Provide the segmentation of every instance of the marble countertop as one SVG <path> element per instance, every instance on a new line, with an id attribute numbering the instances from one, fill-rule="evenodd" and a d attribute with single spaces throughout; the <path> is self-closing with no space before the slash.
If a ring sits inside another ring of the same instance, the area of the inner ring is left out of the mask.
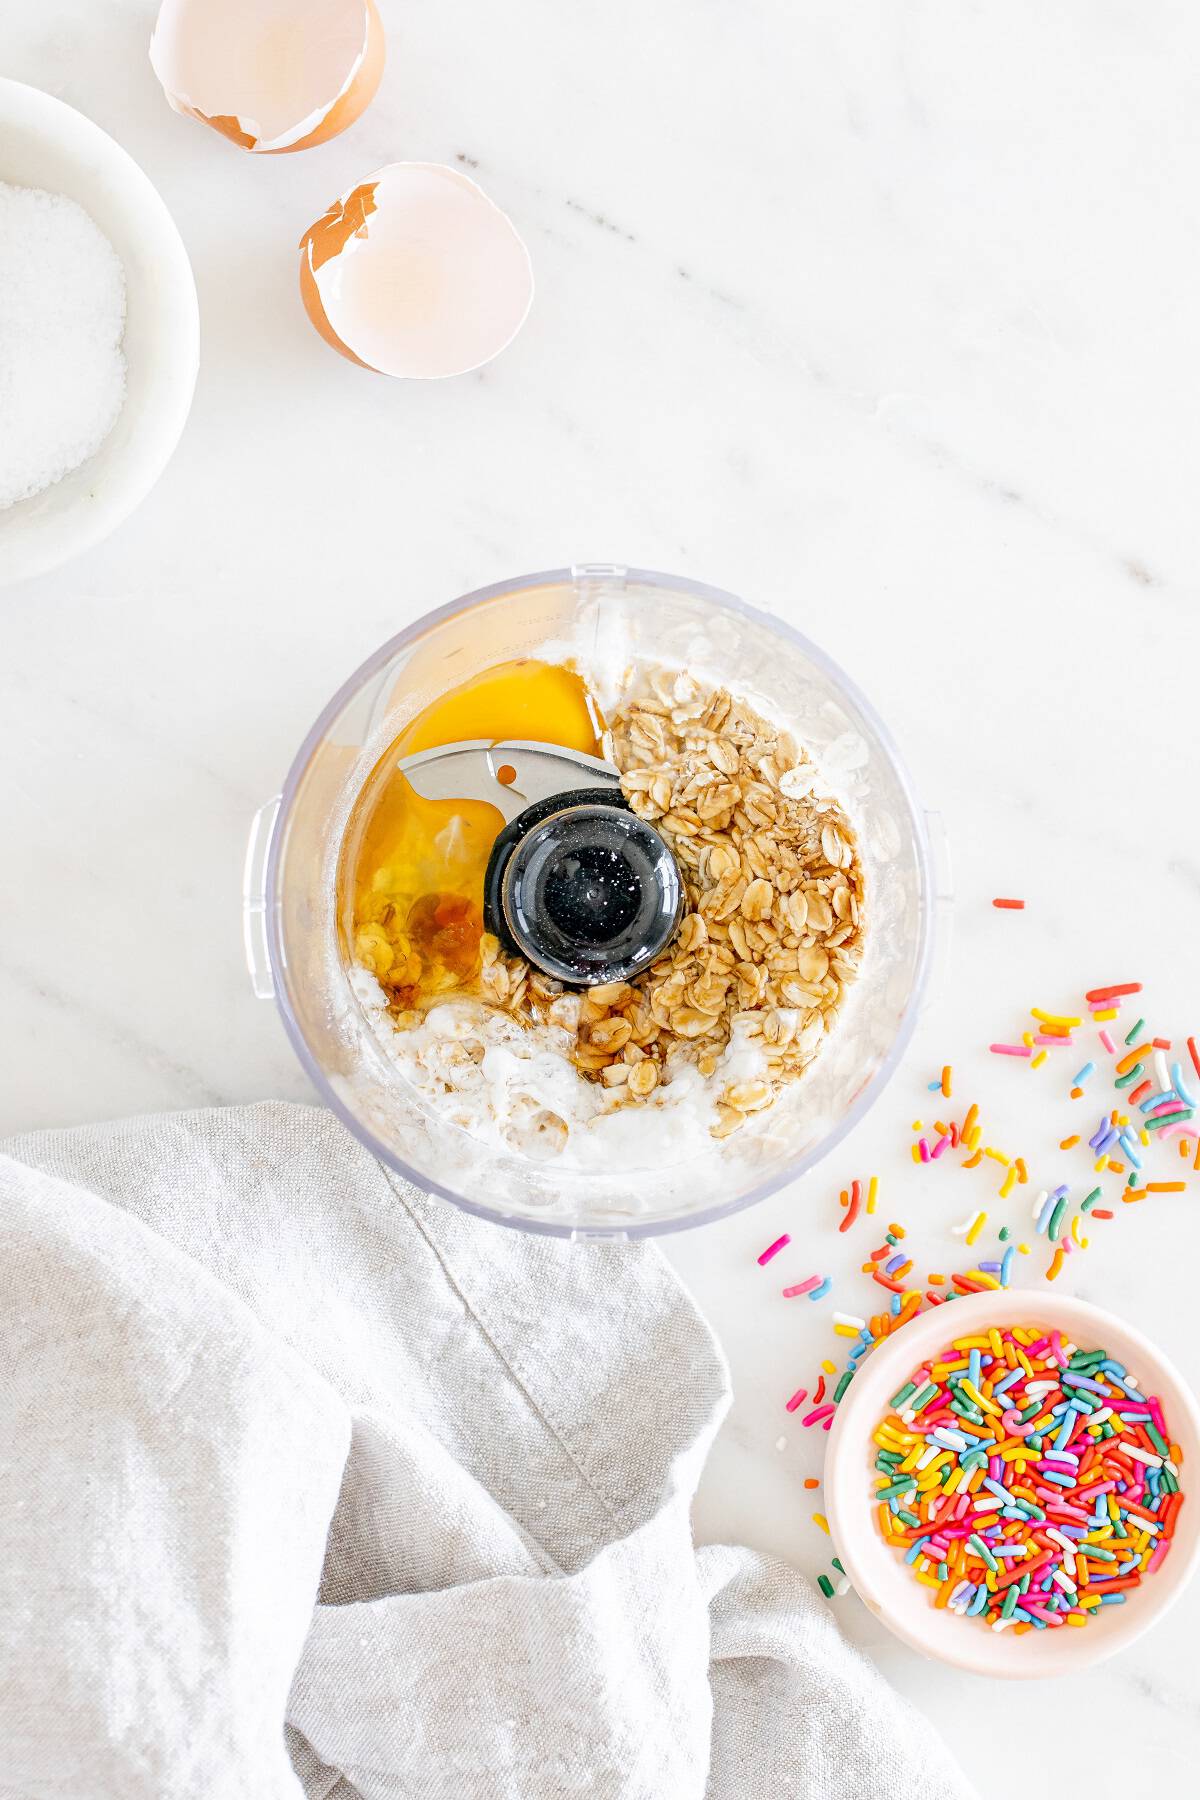
<path id="1" fill-rule="evenodd" d="M 378 101 L 344 138 L 299 156 L 253 160 L 167 109 L 146 60 L 151 0 L 47 0 L 5 23 L 5 72 L 66 98 L 111 131 L 149 171 L 179 221 L 201 292 L 202 364 L 191 424 L 157 490 L 109 543 L 56 574 L 0 594 L 0 820 L 8 874 L 0 983 L 7 1038 L 0 1130 L 307 1091 L 272 1008 L 252 1000 L 241 957 L 239 892 L 246 828 L 330 691 L 372 648 L 420 612 L 493 579 L 579 560 L 612 559 L 710 580 L 790 617 L 848 667 L 894 729 L 927 803 L 943 809 L 956 861 L 955 959 L 896 1080 L 851 1140 L 791 1192 L 667 1249 L 724 1340 L 737 1394 L 698 1499 L 699 1534 L 774 1549 L 816 1574 L 830 1554 L 802 1485 L 822 1450 L 782 1405 L 833 1342 L 821 1310 L 780 1299 L 776 1271 L 827 1267 L 862 1302 L 861 1235 L 837 1236 L 837 1191 L 852 1174 L 879 1174 L 883 1218 L 902 1218 L 930 1257 L 951 1255 L 948 1229 L 990 1191 L 971 1174 L 913 1169 L 907 1131 L 943 1061 L 984 1108 L 997 1140 L 1053 1167 L 1068 1108 L 1061 1073 L 1000 1065 L 985 1049 L 1035 1005 L 1066 1006 L 1093 983 L 1141 979 L 1155 1025 L 1177 1035 L 1200 1027 L 1196 932 L 1200 869 L 1195 840 L 1199 417 L 1195 344 L 1198 19 L 1180 7 L 1086 0 L 948 8 L 919 3 L 551 4 L 382 5 L 391 58 Z M 532 317 L 512 349 L 484 372 L 447 384 L 390 384 L 337 359 L 310 330 L 296 295 L 296 240 L 336 193 L 396 157 L 460 163 L 510 212 L 531 248 L 539 288 Z M 912 1656 L 847 1597 L 839 1617 L 900 1687 L 939 1720 L 987 1800 L 1012 1792 L 1009 1716 L 1021 1717 L 1023 1795 L 1151 1793 L 1191 1780 L 1200 1749 L 1196 1590 L 1152 1636 L 1087 1678 L 1004 1695 Z M 1191 1193 L 1129 1210 L 1068 1265 L 1060 1284 L 1130 1314 L 1200 1383 Z M 754 1253 L 786 1228 L 799 1246 L 762 1272 Z M 1024 914 L 995 913 L 992 894 L 1026 896 Z"/>

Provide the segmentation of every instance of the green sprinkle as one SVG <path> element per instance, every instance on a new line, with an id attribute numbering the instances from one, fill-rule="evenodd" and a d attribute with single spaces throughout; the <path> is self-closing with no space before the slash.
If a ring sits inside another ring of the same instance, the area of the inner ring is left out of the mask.
<path id="1" fill-rule="evenodd" d="M 893 1395 L 889 1404 L 894 1408 L 899 1407 L 916 1392 L 915 1384 L 911 1381 L 906 1383 Z"/>
<path id="2" fill-rule="evenodd" d="M 1127 1046 L 1131 1046 L 1142 1030 L 1144 1026 L 1145 1022 L 1144 1018 L 1139 1018 L 1126 1036 L 1124 1041 Z"/>
<path id="3" fill-rule="evenodd" d="M 836 1555 L 831 1560 L 831 1566 L 842 1575 L 846 1574 L 843 1564 Z"/>
<path id="4" fill-rule="evenodd" d="M 835 1404 L 841 1400 L 854 1376 L 855 1372 L 854 1368 L 847 1368 L 843 1373 L 834 1391 L 832 1398 Z"/>
<path id="5" fill-rule="evenodd" d="M 911 1527 L 918 1527 L 921 1522 L 917 1516 L 910 1511 L 904 1510 L 898 1510 L 895 1516 Z"/>
<path id="6" fill-rule="evenodd" d="M 921 1411 L 936 1397 L 938 1390 L 937 1385 L 932 1382 L 927 1382 L 913 1398 L 909 1407 L 915 1412 Z"/>
<path id="7" fill-rule="evenodd" d="M 991 1572 L 998 1572 L 999 1564 L 984 1540 L 977 1533 L 971 1535 L 968 1541 L 969 1545 L 982 1557 Z"/>
<path id="8" fill-rule="evenodd" d="M 1156 1132 L 1161 1132 L 1162 1128 L 1173 1123 L 1190 1120 L 1193 1115 L 1193 1109 L 1187 1108 L 1177 1111 L 1157 1116 L 1147 1121 L 1148 1128 Z"/>
<path id="9" fill-rule="evenodd" d="M 1144 1072 L 1144 1065 L 1138 1061 L 1131 1070 L 1114 1081 L 1114 1088 L 1123 1089 L 1135 1082 Z"/>
<path id="10" fill-rule="evenodd" d="M 1170 1447 L 1152 1421 L 1143 1421 L 1143 1426 L 1159 1454 L 1166 1458 L 1170 1456 Z"/>
<path id="11" fill-rule="evenodd" d="M 1017 1604 L 1019 1595 L 1019 1583 L 1011 1583 L 1007 1589 L 1001 1609 L 1001 1618 L 1010 1618 Z"/>
<path id="12" fill-rule="evenodd" d="M 1102 1196 L 1102 1189 L 1098 1187 L 1093 1189 L 1081 1204 L 1081 1212 L 1088 1213 Z"/>
<path id="13" fill-rule="evenodd" d="M 888 1500 L 895 1496 L 915 1490 L 916 1484 L 914 1477 L 910 1474 L 885 1487 L 876 1490 L 876 1501 Z"/>
<path id="14" fill-rule="evenodd" d="M 1069 1204 L 1069 1195 L 1064 1195 L 1057 1202 L 1051 1217 L 1048 1229 L 1048 1236 L 1051 1241 L 1057 1241 L 1061 1228 L 1063 1216 Z"/>
<path id="15" fill-rule="evenodd" d="M 823 1572 L 818 1578 L 818 1584 L 822 1592 L 828 1600 L 834 1598 L 834 1586 L 826 1575 Z"/>
<path id="16" fill-rule="evenodd" d="M 885 1242 L 894 1247 L 899 1241 L 895 1234 L 888 1232 L 885 1236 Z"/>
<path id="17" fill-rule="evenodd" d="M 1007 1242 L 1010 1235 L 1010 1228 L 1006 1225 L 1001 1227 L 998 1235 L 1000 1242 Z"/>

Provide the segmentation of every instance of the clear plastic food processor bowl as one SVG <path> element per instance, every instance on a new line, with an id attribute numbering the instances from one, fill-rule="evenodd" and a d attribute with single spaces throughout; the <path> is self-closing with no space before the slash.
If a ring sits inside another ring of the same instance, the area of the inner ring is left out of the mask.
<path id="1" fill-rule="evenodd" d="M 888 1082 L 911 1034 L 931 961 L 936 912 L 949 900 L 948 882 L 934 879 L 929 826 L 887 732 L 863 697 L 823 652 L 790 627 L 725 593 L 680 578 L 612 566 L 590 565 L 521 578 L 479 591 L 423 617 L 380 648 L 333 697 L 307 736 L 278 795 L 254 820 L 247 859 L 245 919 L 247 953 L 256 993 L 275 999 L 298 1056 L 323 1099 L 376 1157 L 415 1184 L 491 1221 L 556 1235 L 646 1235 L 691 1227 L 748 1206 L 802 1174 L 844 1137 Z M 483 1144 L 435 1113 L 389 1062 L 352 993 L 337 928 L 337 865 L 343 830 L 364 779 L 408 721 L 446 691 L 499 662 L 535 656 L 574 661 L 583 673 L 620 669 L 632 656 L 710 675 L 792 729 L 816 760 L 858 829 L 865 876 L 868 925 L 862 973 L 843 1004 L 838 1025 L 807 1075 L 733 1137 L 692 1154 L 684 1144 L 650 1169 L 580 1172 Z"/>

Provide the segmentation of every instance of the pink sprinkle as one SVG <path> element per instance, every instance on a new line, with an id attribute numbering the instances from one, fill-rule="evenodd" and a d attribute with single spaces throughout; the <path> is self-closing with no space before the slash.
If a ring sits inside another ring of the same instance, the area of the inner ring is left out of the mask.
<path id="1" fill-rule="evenodd" d="M 795 1297 L 803 1295 L 820 1286 L 822 1277 L 815 1275 L 800 1283 L 782 1289 L 783 1297 Z"/>
<path id="2" fill-rule="evenodd" d="M 1111 1054 L 1115 1054 L 1116 1048 L 1109 1033 L 1106 1029 L 1102 1029 L 1099 1033 L 1099 1039 L 1106 1050 Z"/>
<path id="3" fill-rule="evenodd" d="M 764 1250 L 756 1259 L 759 1266 L 763 1266 L 791 1242 L 790 1234 L 784 1233 Z"/>
<path id="4" fill-rule="evenodd" d="M 928 1163 L 931 1159 L 931 1154 L 927 1140 L 923 1137 L 920 1137 L 918 1147 L 922 1163 Z"/>
<path id="5" fill-rule="evenodd" d="M 1179 1110 L 1179 1103 L 1177 1099 L 1172 1099 L 1162 1103 L 1152 1109 L 1148 1116 L 1152 1119 L 1164 1114 Z"/>
<path id="6" fill-rule="evenodd" d="M 942 1136 L 932 1151 L 930 1160 L 936 1160 L 945 1150 L 951 1142 L 950 1134 Z"/>
<path id="7" fill-rule="evenodd" d="M 803 1418 L 802 1425 L 806 1427 L 819 1423 L 833 1415 L 835 1408 L 831 1403 L 815 1409 Z"/>
<path id="8" fill-rule="evenodd" d="M 786 1403 L 786 1411 L 792 1413 L 797 1409 L 807 1396 L 807 1389 L 800 1387 Z"/>
<path id="9" fill-rule="evenodd" d="M 1050 1047 L 1068 1047 L 1075 1041 L 1071 1035 L 1064 1036 L 1048 1035 L 1039 1033 L 1034 1036 L 1034 1045 Z"/>
<path id="10" fill-rule="evenodd" d="M 1032 1047 L 1021 1045 L 1007 1045 L 994 1043 L 989 1046 L 991 1053 L 1029 1058 L 1033 1055 Z"/>

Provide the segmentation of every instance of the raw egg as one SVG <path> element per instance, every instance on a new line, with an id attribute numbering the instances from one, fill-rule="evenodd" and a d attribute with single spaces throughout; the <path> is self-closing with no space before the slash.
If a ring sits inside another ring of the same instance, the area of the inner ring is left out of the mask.
<path id="1" fill-rule="evenodd" d="M 173 109 L 197 119 L 247 150 L 263 153 L 294 151 L 325 142 L 354 122 L 373 98 L 381 77 L 385 57 L 384 35 L 374 0 L 163 0 L 151 39 L 150 60 Z"/>
<path id="2" fill-rule="evenodd" d="M 451 167 L 425 163 L 395 163 L 383 167 L 337 199 L 301 239 L 300 287 L 308 315 L 324 339 L 352 362 L 395 377 L 436 378 L 464 374 L 487 363 L 511 342 L 528 314 L 534 292 L 529 253 L 509 219 L 467 175 Z"/>

